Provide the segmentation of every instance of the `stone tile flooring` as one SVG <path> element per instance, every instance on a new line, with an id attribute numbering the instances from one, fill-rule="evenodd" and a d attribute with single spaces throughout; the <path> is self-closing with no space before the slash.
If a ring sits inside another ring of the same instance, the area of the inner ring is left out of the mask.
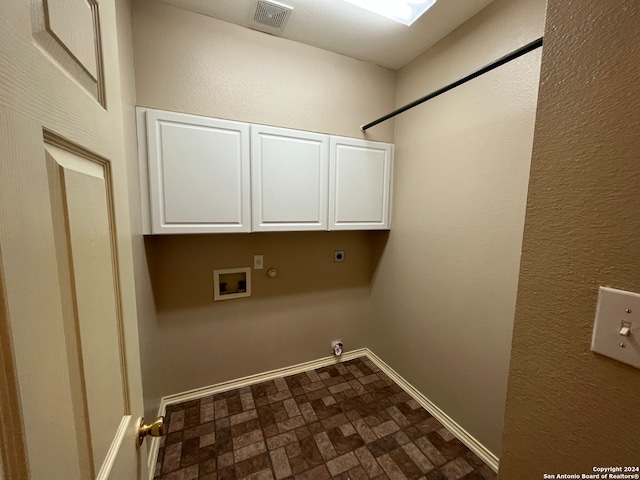
<path id="1" fill-rule="evenodd" d="M 363 357 L 334 365 L 225 392 L 167 407 L 168 435 L 162 439 L 155 472 L 155 477 L 162 480 L 305 479 L 370 479 L 481 480 L 496 479 L 496 474 L 405 392 L 369 360 Z"/>

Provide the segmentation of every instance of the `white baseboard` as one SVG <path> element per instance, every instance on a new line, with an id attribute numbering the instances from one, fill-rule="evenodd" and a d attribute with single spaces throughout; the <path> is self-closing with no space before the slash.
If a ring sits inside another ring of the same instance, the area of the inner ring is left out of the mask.
<path id="1" fill-rule="evenodd" d="M 377 366 L 409 394 L 426 410 L 453 434 L 474 453 L 496 472 L 498 471 L 499 463 L 498 457 L 490 451 L 482 444 L 426 397 L 378 357 L 371 350 L 367 349 L 366 356 Z"/>
<path id="2" fill-rule="evenodd" d="M 361 357 L 367 355 L 368 349 L 363 348 L 343 353 L 340 357 L 330 356 L 315 360 L 237 379 L 164 397 L 161 401 L 158 416 L 165 415 L 167 406 L 205 397 L 214 394 L 236 389 L 286 376 L 289 376 L 308 371 L 313 370 L 337 363 Z M 153 436 L 148 454 L 148 459 L 149 479 L 153 480 L 157 457 L 160 445 L 160 438 Z"/>
<path id="3" fill-rule="evenodd" d="M 161 401 L 159 409 L 159 416 L 165 415 L 167 406 L 205 397 L 214 394 L 236 389 L 274 379 L 320 368 L 340 362 L 366 356 L 379 368 L 401 387 L 435 418 L 441 423 L 474 453 L 497 473 L 500 459 L 470 434 L 384 362 L 368 348 L 362 348 L 353 351 L 344 353 L 341 357 L 328 357 L 237 379 L 164 397 Z M 153 480 L 157 457 L 160 445 L 160 439 L 156 437 L 152 439 L 149 451 L 149 479 Z"/>

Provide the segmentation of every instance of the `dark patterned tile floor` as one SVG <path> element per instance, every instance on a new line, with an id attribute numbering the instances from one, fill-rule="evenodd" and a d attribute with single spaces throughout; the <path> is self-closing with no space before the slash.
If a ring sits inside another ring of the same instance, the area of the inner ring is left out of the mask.
<path id="1" fill-rule="evenodd" d="M 497 479 L 496 474 L 423 408 L 368 359 L 362 357 L 334 365 L 225 392 L 167 407 L 168 433 L 161 441 L 154 477 L 161 480 L 182 480 L 289 479 L 322 480 L 331 478 L 359 480 L 363 479 L 488 480 Z"/>

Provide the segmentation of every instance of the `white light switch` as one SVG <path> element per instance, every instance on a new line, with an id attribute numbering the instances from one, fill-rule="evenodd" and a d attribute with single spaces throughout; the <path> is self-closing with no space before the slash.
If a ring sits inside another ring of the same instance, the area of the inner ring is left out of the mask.
<path id="1" fill-rule="evenodd" d="M 640 294 L 600 286 L 592 340 L 591 350 L 640 369 Z"/>
<path id="2" fill-rule="evenodd" d="M 254 255 L 254 269 L 256 270 L 263 269 L 264 267 L 263 255 Z"/>

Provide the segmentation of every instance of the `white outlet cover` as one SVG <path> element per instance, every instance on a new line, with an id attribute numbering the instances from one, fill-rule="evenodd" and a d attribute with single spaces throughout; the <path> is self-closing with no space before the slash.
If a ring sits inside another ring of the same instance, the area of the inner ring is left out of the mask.
<path id="1" fill-rule="evenodd" d="M 254 270 L 260 270 L 264 268 L 264 262 L 263 255 L 254 255 Z"/>
<path id="2" fill-rule="evenodd" d="M 591 346 L 591 350 L 598 353 L 640 369 L 640 294 L 606 287 L 600 287 Z M 619 334 L 625 324 L 630 326 L 630 334 L 626 336 Z"/>

